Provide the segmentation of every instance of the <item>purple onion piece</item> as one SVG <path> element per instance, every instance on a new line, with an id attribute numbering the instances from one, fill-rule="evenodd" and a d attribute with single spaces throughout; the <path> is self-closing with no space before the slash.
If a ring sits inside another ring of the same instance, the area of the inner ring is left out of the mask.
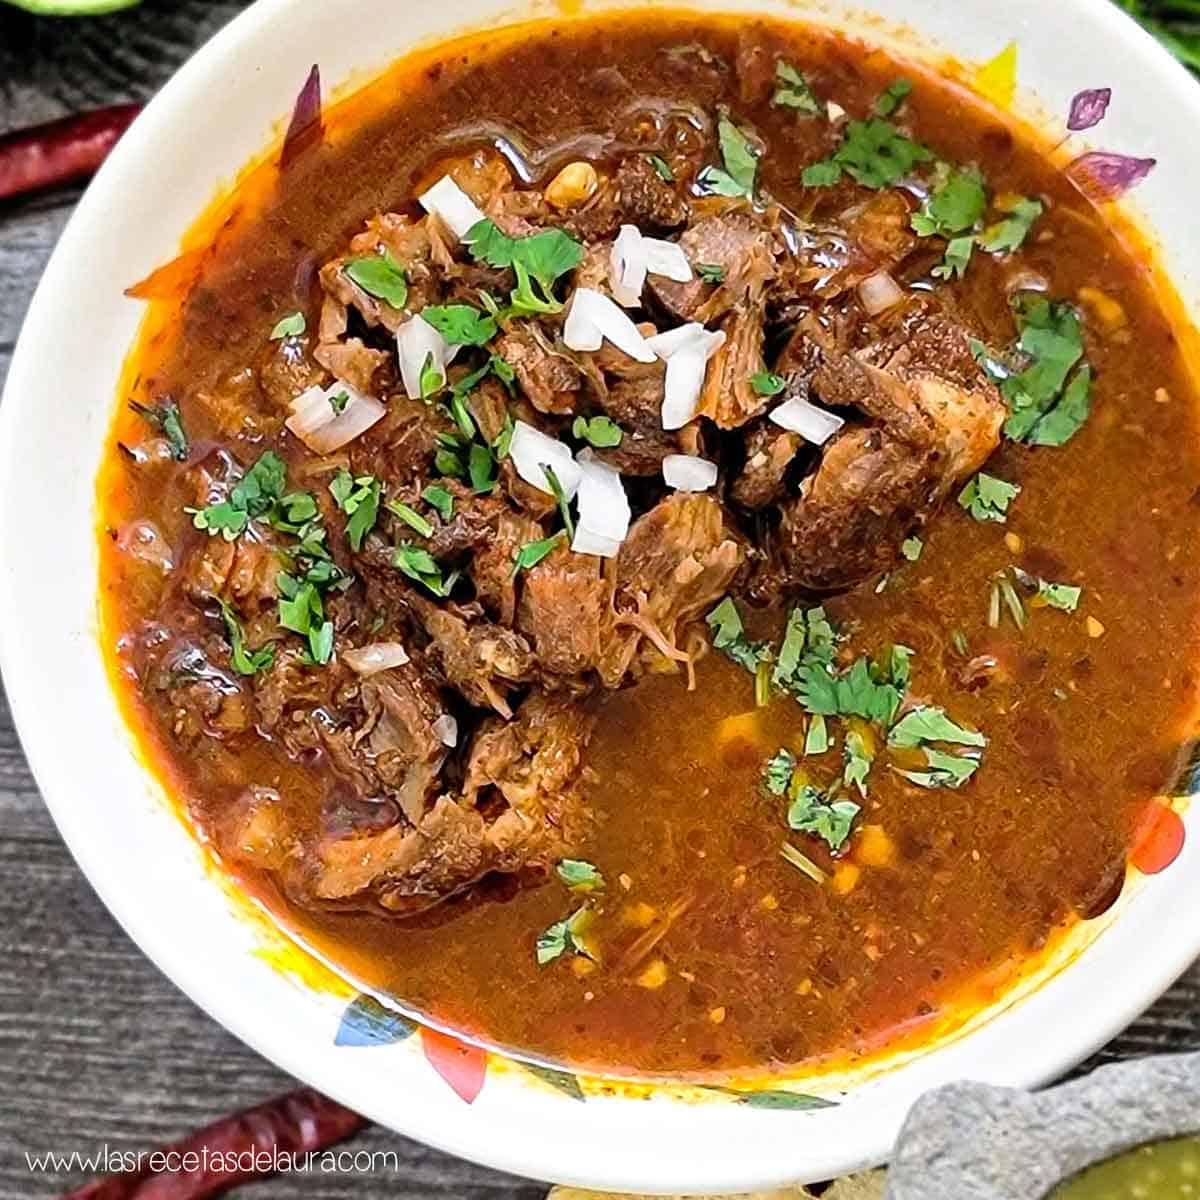
<path id="1" fill-rule="evenodd" d="M 1094 127 L 1102 121 L 1111 102 L 1112 92 L 1110 88 L 1084 90 L 1075 95 L 1071 103 L 1067 127 L 1070 131 L 1077 132 Z"/>
<path id="2" fill-rule="evenodd" d="M 296 100 L 291 120 L 284 140 L 280 162 L 282 167 L 287 167 L 301 154 L 319 142 L 323 136 L 321 96 L 321 83 L 319 66 L 314 64 Z"/>
<path id="3" fill-rule="evenodd" d="M 1153 158 L 1138 158 L 1111 152 L 1096 151 L 1086 153 L 1076 158 L 1066 169 L 1066 174 L 1085 196 L 1097 204 L 1115 201 L 1146 178 L 1158 161 Z"/>

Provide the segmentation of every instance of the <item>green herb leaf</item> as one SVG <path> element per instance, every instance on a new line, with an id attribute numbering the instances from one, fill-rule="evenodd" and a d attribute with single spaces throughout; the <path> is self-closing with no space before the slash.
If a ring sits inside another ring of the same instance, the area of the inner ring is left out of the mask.
<path id="1" fill-rule="evenodd" d="M 956 235 L 972 229 L 983 214 L 987 201 L 982 175 L 975 169 L 958 170 L 949 168 L 944 170 L 942 180 L 925 200 L 920 210 L 911 217 L 912 229 L 921 236 L 940 236 L 948 239 Z"/>
<path id="2" fill-rule="evenodd" d="M 810 718 L 807 731 L 804 750 L 805 756 L 814 756 L 826 753 L 831 745 L 825 715 L 815 714 Z"/>
<path id="3" fill-rule="evenodd" d="M 901 644 L 893 644 L 890 648 L 887 658 L 891 681 L 903 692 L 907 689 L 911 675 L 911 659 L 915 652 L 912 648 Z"/>
<path id="4" fill-rule="evenodd" d="M 348 391 L 343 390 L 328 397 L 333 412 L 338 415 L 342 413 L 348 405 L 350 397 Z"/>
<path id="5" fill-rule="evenodd" d="M 837 853 L 844 845 L 849 836 L 854 820 L 862 809 L 858 804 L 844 799 L 829 804 L 815 787 L 805 786 L 799 790 L 788 809 L 787 818 L 789 827 L 798 832 L 808 833 L 824 840 L 832 852 Z"/>
<path id="6" fill-rule="evenodd" d="M 986 738 L 982 733 L 964 728 L 951 720 L 942 708 L 930 706 L 921 706 L 905 714 L 889 733 L 888 746 L 895 748 L 907 748 L 916 747 L 924 743 L 939 741 L 968 746 L 981 747 L 986 746 Z"/>
<path id="7" fill-rule="evenodd" d="M 660 156 L 656 154 L 648 154 L 647 157 L 653 167 L 660 178 L 667 182 L 674 182 L 674 174 L 669 164 Z"/>
<path id="8" fill-rule="evenodd" d="M 536 946 L 536 958 L 539 965 L 545 965 L 568 951 L 592 958 L 583 939 L 584 931 L 590 915 L 590 910 L 585 906 L 567 918 L 552 925 L 538 935 Z"/>
<path id="9" fill-rule="evenodd" d="M 429 485 L 421 493 L 423 499 L 433 507 L 439 514 L 443 522 L 449 522 L 452 516 L 454 507 L 454 497 L 452 493 L 440 485 Z"/>
<path id="10" fill-rule="evenodd" d="M 918 561 L 922 555 L 924 543 L 920 537 L 914 536 L 904 540 L 901 545 L 901 552 L 903 556 L 907 561 L 914 562 Z"/>
<path id="11" fill-rule="evenodd" d="M 739 612 L 732 598 L 726 597 L 708 614 L 706 621 L 712 631 L 713 646 L 746 670 L 756 675 L 760 664 L 770 659 L 770 649 L 764 644 L 750 642 L 746 636 Z"/>
<path id="12" fill-rule="evenodd" d="M 904 101 L 913 90 L 913 85 L 910 80 L 903 78 L 897 78 L 878 98 L 875 105 L 875 112 L 882 117 L 889 116 L 898 110 Z"/>
<path id="13" fill-rule="evenodd" d="M 562 859 L 555 869 L 561 881 L 573 890 L 584 892 L 602 890 L 605 885 L 603 876 L 595 865 L 585 860 Z"/>
<path id="14" fill-rule="evenodd" d="M 959 504 L 977 521 L 1005 523 L 1009 506 L 1021 490 L 1020 486 L 981 472 L 968 482 L 958 497 Z"/>
<path id="15" fill-rule="evenodd" d="M 862 185 L 877 190 L 892 186 L 911 172 L 915 166 L 934 159 L 931 151 L 903 135 L 891 122 L 875 118 L 865 121 L 851 121 L 847 126 L 842 143 L 830 160 L 805 167 L 801 180 L 807 187 L 826 186 L 837 182 L 844 171 Z"/>
<path id="16" fill-rule="evenodd" d="M 392 513 L 403 521 L 421 537 L 428 538 L 432 536 L 434 532 L 433 527 L 427 519 L 406 503 L 393 499 L 388 499 L 385 503 L 385 507 Z"/>
<path id="17" fill-rule="evenodd" d="M 574 540 L 574 525 L 570 511 L 569 502 L 555 472 L 549 464 L 541 464 L 544 475 L 558 506 L 566 531 L 568 539 Z"/>
<path id="18" fill-rule="evenodd" d="M 281 319 L 273 328 L 269 336 L 271 340 L 282 340 L 289 337 L 294 337 L 302 335 L 306 332 L 307 324 L 304 313 L 297 311 Z"/>
<path id="19" fill-rule="evenodd" d="M 343 265 L 343 271 L 348 278 L 369 295 L 383 300 L 395 309 L 403 309 L 407 301 L 407 281 L 404 269 L 386 249 L 381 249 L 378 254 L 351 259 Z"/>
<path id="20" fill-rule="evenodd" d="M 1031 575 L 1020 568 L 1014 567 L 1013 572 L 1021 584 L 1032 591 L 1036 591 L 1037 599 L 1043 605 L 1067 612 L 1074 612 L 1081 598 L 1082 588 L 1075 585 L 1051 582 Z"/>
<path id="21" fill-rule="evenodd" d="M 763 772 L 763 785 L 770 794 L 781 797 L 786 794 L 791 783 L 796 764 L 795 756 L 785 748 L 781 748 L 767 763 Z"/>
<path id="22" fill-rule="evenodd" d="M 750 377 L 750 382 L 753 389 L 758 395 L 768 397 L 776 395 L 783 391 L 786 386 L 786 380 L 783 376 L 762 370 L 756 373 Z"/>
<path id="23" fill-rule="evenodd" d="M 867 797 L 867 780 L 874 758 L 874 753 L 867 741 L 859 730 L 852 728 L 847 731 L 844 746 L 845 763 L 843 773 L 843 783 L 846 788 L 857 787 L 862 797 Z"/>
<path id="24" fill-rule="evenodd" d="M 392 564 L 407 576 L 422 584 L 434 595 L 440 598 L 449 595 L 458 577 L 458 572 L 452 572 L 449 576 L 443 577 L 442 569 L 433 557 L 425 550 L 410 543 L 404 543 L 394 548 Z"/>
<path id="25" fill-rule="evenodd" d="M 364 539 L 377 524 L 382 485 L 376 477 L 366 475 L 355 478 L 344 468 L 338 471 L 330 485 L 330 491 L 340 508 L 348 517 L 346 532 L 347 539 L 354 552 L 360 552 Z"/>
<path id="26" fill-rule="evenodd" d="M 515 557 L 512 572 L 513 577 L 523 569 L 527 570 L 533 568 L 555 550 L 559 544 L 563 542 L 565 537 L 562 531 L 550 537 L 523 545 L 518 551 Z"/>
<path id="27" fill-rule="evenodd" d="M 619 446 L 624 437 L 622 429 L 607 416 L 599 415 L 591 418 L 576 417 L 572 427 L 573 434 L 577 439 L 586 441 L 591 445 L 598 448 L 607 448 Z"/>
<path id="28" fill-rule="evenodd" d="M 825 115 L 825 106 L 816 96 L 802 74 L 786 62 L 781 61 L 777 63 L 775 73 L 776 87 L 771 101 L 773 105 L 792 108 L 801 113 L 814 116 Z"/>
<path id="29" fill-rule="evenodd" d="M 498 328 L 495 319 L 466 304 L 453 304 L 442 306 L 429 306 L 421 310 L 420 316 L 441 334 L 451 344 L 470 346 L 484 345 L 496 335 Z M 486 367 L 481 372 L 480 377 L 488 371 Z"/>
<path id="30" fill-rule="evenodd" d="M 837 162 L 832 160 L 824 160 L 807 165 L 801 173 L 801 181 L 804 186 L 814 188 L 832 186 L 839 182 L 843 174 L 842 166 Z"/>
<path id="31" fill-rule="evenodd" d="M 978 238 L 981 248 L 991 253 L 1011 253 L 1020 248 L 1034 224 L 1044 211 L 1043 203 L 1035 199 L 1021 198 L 1002 219 L 986 227 Z"/>
<path id="32" fill-rule="evenodd" d="M 724 282 L 726 275 L 726 268 L 720 264 L 700 263 L 695 266 L 696 273 L 703 282 L 716 285 Z"/>
<path id="33" fill-rule="evenodd" d="M 245 510 L 236 506 L 227 500 L 208 506 L 201 510 L 189 508 L 185 510 L 193 515 L 193 525 L 198 529 L 206 531 L 210 534 L 220 533 L 228 541 L 232 541 L 246 529 L 249 519 Z"/>
<path id="34" fill-rule="evenodd" d="M 974 234 L 952 238 L 948 243 L 943 260 L 932 268 L 932 274 L 936 279 L 948 280 L 964 276 L 972 258 L 975 245 Z"/>
<path id="35" fill-rule="evenodd" d="M 718 120 L 718 137 L 723 169 L 711 166 L 705 167 L 697 177 L 697 185 L 706 193 L 734 197 L 744 197 L 753 199 L 758 163 L 758 153 L 745 133 L 725 115 Z"/>
<path id="36" fill-rule="evenodd" d="M 927 747 L 924 752 L 930 771 L 901 770 L 893 767 L 899 775 L 922 787 L 931 788 L 959 788 L 973 776 L 979 765 L 978 759 L 948 753 Z"/>
<path id="37" fill-rule="evenodd" d="M 190 443 L 183 426 L 181 414 L 178 404 L 172 398 L 166 397 L 156 402 L 152 407 L 135 402 L 130 402 L 130 408 L 162 433 L 166 439 L 173 459 L 181 462 L 186 460 L 190 451 Z"/>
<path id="38" fill-rule="evenodd" d="M 243 629 L 237 615 L 226 601 L 220 599 L 219 603 L 231 648 L 231 665 L 235 673 L 244 676 L 252 676 L 271 666 L 274 660 L 275 644 L 270 642 L 254 652 L 248 652 L 245 646 Z"/>
<path id="39" fill-rule="evenodd" d="M 475 258 L 497 268 L 511 267 L 517 278 L 517 285 L 509 300 L 517 313 L 558 313 L 563 307 L 553 294 L 554 283 L 564 274 L 578 266 L 583 257 L 583 246 L 561 229 L 546 229 L 522 238 L 512 238 L 502 233 L 492 221 L 485 219 L 471 228 L 463 239 Z"/>

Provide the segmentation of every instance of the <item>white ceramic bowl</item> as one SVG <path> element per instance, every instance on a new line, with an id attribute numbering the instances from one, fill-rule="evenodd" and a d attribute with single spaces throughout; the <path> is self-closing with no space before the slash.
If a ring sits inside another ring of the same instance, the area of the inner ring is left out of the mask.
<path id="1" fill-rule="evenodd" d="M 327 83 L 376 70 L 417 44 L 466 29 L 527 17 L 501 0 L 454 0 L 438 5 L 375 0 L 260 0 L 192 59 L 148 107 L 79 204 L 37 291 L 13 361 L 0 415 L 0 655 L 17 725 L 40 786 L 67 843 L 102 898 L 140 946 L 188 995 L 260 1053 L 368 1117 L 438 1147 L 510 1172 L 610 1189 L 703 1193 L 818 1179 L 882 1160 L 912 1099 L 933 1085 L 959 1077 L 1030 1086 L 1059 1073 L 1111 1037 L 1164 989 L 1200 951 L 1200 835 L 1190 838 L 1179 862 L 1130 896 L 1115 919 L 1067 969 L 967 1034 L 852 1087 L 841 1106 L 813 1113 L 767 1111 L 737 1105 L 591 1095 L 583 1105 L 515 1070 L 494 1071 L 469 1107 L 432 1071 L 412 1041 L 367 1048 L 334 1045 L 342 1001 L 296 981 L 259 953 L 262 934 L 227 896 L 140 763 L 112 699 L 96 634 L 95 476 L 115 401 L 114 388 L 143 311 L 122 289 L 176 254 L 179 238 L 210 200 L 214 186 L 266 146 L 312 61 L 320 62 Z M 1019 43 L 1021 96 L 1058 115 L 1080 88 L 1111 86 L 1115 100 L 1102 130 L 1104 147 L 1160 160 L 1136 198 L 1175 285 L 1191 307 L 1200 293 L 1200 227 L 1193 213 L 1200 188 L 1192 131 L 1200 127 L 1200 90 L 1160 48 L 1102 0 L 876 0 L 856 6 L 878 20 L 860 29 L 925 59 L 945 51 L 968 63 L 989 59 L 1011 39 Z M 710 6 L 855 25 L 839 4 L 808 5 L 777 0 L 720 0 Z M 532 15 L 555 15 L 548 3 Z"/>

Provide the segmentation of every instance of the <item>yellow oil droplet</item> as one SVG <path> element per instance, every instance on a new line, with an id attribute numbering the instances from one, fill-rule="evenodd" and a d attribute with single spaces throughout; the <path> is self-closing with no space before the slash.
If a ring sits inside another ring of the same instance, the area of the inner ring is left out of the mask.
<path id="1" fill-rule="evenodd" d="M 1019 554 L 1023 548 L 1023 540 L 1017 533 L 1009 531 L 1004 536 L 1005 545 L 1012 554 Z"/>
<path id="2" fill-rule="evenodd" d="M 708 1014 L 711 1022 L 718 1025 L 723 1023 L 726 1017 L 726 1008 L 722 1006 L 712 1008 Z"/>
<path id="3" fill-rule="evenodd" d="M 1089 636 L 1094 639 L 1100 638 L 1106 632 L 1105 627 L 1095 616 L 1088 615 L 1085 621 L 1086 630 Z"/>
<path id="4" fill-rule="evenodd" d="M 656 990 L 662 987 L 669 977 L 669 971 L 663 959 L 654 959 L 641 973 L 636 980 L 639 986 L 651 990 Z"/>
<path id="5" fill-rule="evenodd" d="M 1016 91 L 1018 59 L 1018 49 L 1016 41 L 1012 41 L 998 54 L 977 71 L 972 82 L 975 91 L 998 107 L 1007 109 L 1012 103 Z"/>

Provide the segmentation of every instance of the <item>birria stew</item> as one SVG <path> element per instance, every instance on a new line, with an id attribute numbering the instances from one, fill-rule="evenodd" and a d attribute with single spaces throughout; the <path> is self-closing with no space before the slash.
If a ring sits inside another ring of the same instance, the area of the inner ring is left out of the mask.
<path id="1" fill-rule="evenodd" d="M 281 155 L 257 169 L 179 259 L 131 290 L 151 302 L 100 480 L 102 628 L 120 695 L 140 743 L 224 871 L 361 986 L 491 1044 L 597 1072 L 711 1078 L 854 1061 L 954 1024 L 1001 995 L 1070 930 L 1108 910 L 1122 891 L 1142 814 L 1175 780 L 1195 720 L 1200 576 L 1196 390 L 1144 254 L 1106 206 L 1022 128 L 960 85 L 829 30 L 668 11 L 526 26 L 467 38 L 405 61 L 360 95 L 320 114 L 313 73 Z"/>

